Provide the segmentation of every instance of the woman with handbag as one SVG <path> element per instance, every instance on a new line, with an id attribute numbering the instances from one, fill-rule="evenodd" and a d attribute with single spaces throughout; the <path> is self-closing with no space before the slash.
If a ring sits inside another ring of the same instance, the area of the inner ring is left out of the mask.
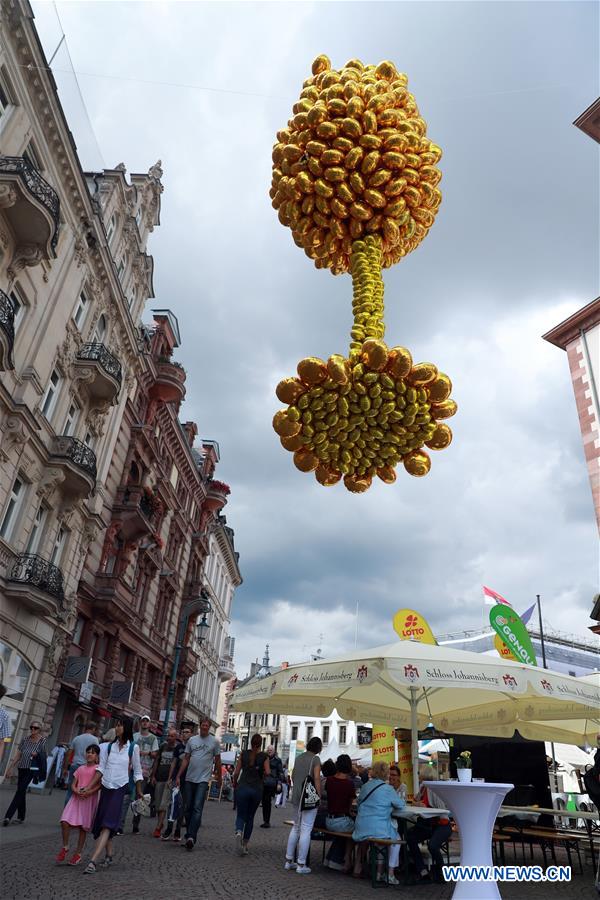
<path id="1" fill-rule="evenodd" d="M 312 830 L 320 802 L 321 786 L 321 763 L 318 755 L 322 749 L 322 741 L 317 737 L 313 737 L 307 744 L 306 752 L 297 757 L 294 764 L 293 777 L 292 803 L 295 808 L 294 823 L 287 842 L 285 870 L 295 869 L 298 874 L 310 874 L 311 870 L 306 864 L 310 843 Z M 293 860 L 297 850 L 297 861 Z"/>
<path id="2" fill-rule="evenodd" d="M 256 733 L 251 739 L 250 750 L 243 750 L 238 759 L 233 777 L 233 781 L 236 792 L 236 845 L 242 857 L 248 854 L 248 844 L 252 833 L 254 822 L 254 817 L 263 797 L 264 779 L 270 776 L 269 756 L 265 753 L 260 751 L 262 744 L 262 737 Z"/>
<path id="3" fill-rule="evenodd" d="M 3 825 L 7 827 L 15 812 L 17 812 L 17 821 L 20 825 L 25 819 L 26 813 L 26 800 L 27 788 L 35 776 L 39 777 L 41 765 L 45 766 L 46 752 L 46 739 L 42 736 L 41 725 L 37 720 L 30 724 L 30 735 L 23 738 L 19 744 L 16 757 L 12 760 L 6 772 L 6 777 L 12 776 L 15 766 L 18 770 L 18 782 L 14 796 L 5 814 Z"/>

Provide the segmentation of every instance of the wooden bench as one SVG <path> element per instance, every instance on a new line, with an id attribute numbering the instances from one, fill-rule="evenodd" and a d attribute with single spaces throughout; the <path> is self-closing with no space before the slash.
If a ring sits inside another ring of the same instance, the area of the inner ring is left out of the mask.
<path id="1" fill-rule="evenodd" d="M 521 843 L 523 859 L 525 861 L 525 842 L 530 845 L 530 857 L 533 858 L 533 844 L 539 844 L 542 853 L 545 868 L 548 864 L 546 849 L 550 851 L 552 862 L 557 863 L 555 849 L 557 844 L 564 846 L 570 865 L 572 866 L 571 850 L 575 851 L 578 858 L 581 874 L 583 870 L 579 841 L 585 836 L 570 832 L 538 826 L 530 827 L 505 826 L 498 829 L 495 833 L 498 837 L 505 835 L 512 841 L 516 859 L 516 841 Z"/>

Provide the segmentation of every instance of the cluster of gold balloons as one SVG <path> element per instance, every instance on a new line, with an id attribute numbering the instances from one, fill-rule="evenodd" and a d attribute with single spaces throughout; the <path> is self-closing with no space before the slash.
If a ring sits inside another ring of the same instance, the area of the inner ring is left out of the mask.
<path id="1" fill-rule="evenodd" d="M 279 399 L 289 406 L 275 414 L 273 425 L 284 448 L 294 453 L 294 464 L 303 472 L 314 471 L 318 483 L 327 486 L 335 484 L 343 477 L 347 490 L 360 493 L 369 488 L 375 475 L 388 484 L 396 480 L 394 468 L 401 460 L 407 472 L 418 477 L 428 473 L 432 461 L 422 446 L 435 450 L 445 449 L 452 441 L 452 431 L 443 421 L 456 413 L 456 403 L 449 398 L 452 386 L 450 379 L 431 363 L 413 364 L 410 352 L 404 347 L 388 348 L 383 339 L 369 338 L 361 344 L 360 354 L 348 359 L 338 355 L 331 356 L 327 362 L 313 357 L 302 360 L 297 366 L 298 378 L 286 378 L 278 384 L 276 392 Z"/>
<path id="2" fill-rule="evenodd" d="M 442 154 L 440 148 L 426 137 L 426 122 L 421 118 L 413 95 L 407 90 L 407 75 L 398 72 L 392 62 L 386 61 L 374 66 L 352 59 L 340 70 L 333 69 L 327 55 L 317 57 L 286 128 L 278 132 L 273 151 L 273 170 L 270 197 L 283 225 L 290 227 L 295 241 L 320 268 L 330 268 L 335 275 L 351 270 L 351 242 L 370 233 L 381 238 L 382 266 L 389 267 L 418 246 L 433 223 L 442 197 L 437 186 L 442 176 L 436 165 Z"/>
<path id="3" fill-rule="evenodd" d="M 408 473 L 418 477 L 428 474 L 432 462 L 424 448 L 441 451 L 451 443 L 453 433 L 444 421 L 456 412 L 450 379 L 432 363 L 413 364 L 411 353 L 405 347 L 388 347 L 385 341 L 383 268 L 398 261 L 420 243 L 433 221 L 442 196 L 437 186 L 442 174 L 434 167 L 442 152 L 425 137 L 426 126 L 406 85 L 407 79 L 388 61 L 372 67 L 353 59 L 340 71 L 332 70 L 327 56 L 319 56 L 313 64 L 313 77 L 307 80 L 287 129 L 280 132 L 273 153 L 272 201 L 283 224 L 292 228 L 294 239 L 320 268 L 329 267 L 334 274 L 351 271 L 353 283 L 353 323 L 348 357 L 334 354 L 326 361 L 311 356 L 297 366 L 298 377 L 283 379 L 276 388 L 277 398 L 288 407 L 274 414 L 273 426 L 284 448 L 293 453 L 295 466 L 303 472 L 314 472 L 318 482 L 327 487 L 343 479 L 347 490 L 361 494 L 369 488 L 375 475 L 388 484 L 396 480 L 395 466 L 401 462 Z"/>

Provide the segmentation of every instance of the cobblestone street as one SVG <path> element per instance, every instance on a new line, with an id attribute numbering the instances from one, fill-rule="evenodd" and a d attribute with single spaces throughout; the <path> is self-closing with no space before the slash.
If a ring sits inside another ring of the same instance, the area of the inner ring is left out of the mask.
<path id="1" fill-rule="evenodd" d="M 289 818 L 290 810 L 274 810 L 271 830 L 255 829 L 249 857 L 241 859 L 234 852 L 232 809 L 229 803 L 207 803 L 197 846 L 191 854 L 173 843 L 164 843 L 151 837 L 155 820 L 142 820 L 142 833 L 138 836 L 127 834 L 117 839 L 114 867 L 109 871 L 99 870 L 95 876 L 82 876 L 83 864 L 74 869 L 54 864 L 54 858 L 61 845 L 58 823 L 64 797 L 62 792 L 56 791 L 50 796 L 28 795 L 28 818 L 23 826 L 13 825 L 0 829 L 2 856 L 1 892 L 3 900 L 82 900 L 103 900 L 112 895 L 154 898 L 177 896 L 181 900 L 203 897 L 218 900 L 284 900 L 288 898 L 363 900 L 371 896 L 370 882 L 355 880 L 320 866 L 321 845 L 313 845 L 313 874 L 303 877 L 283 870 L 284 850 L 289 828 L 282 823 Z M 503 900 L 539 900 L 550 897 L 560 900 L 589 900 L 596 897 L 591 866 L 586 865 L 583 877 L 576 872 L 571 883 L 558 885 L 504 884 L 500 888 Z M 407 898 L 450 900 L 453 885 L 427 885 L 414 887 L 387 888 L 388 893 L 398 891 Z M 11 795 L 7 787 L 0 789 L 0 802 L 6 806 Z M 93 843 L 89 840 L 83 860 L 88 859 Z M 513 862 L 509 851 L 507 863 Z M 257 825 L 262 821 L 258 812 Z"/>

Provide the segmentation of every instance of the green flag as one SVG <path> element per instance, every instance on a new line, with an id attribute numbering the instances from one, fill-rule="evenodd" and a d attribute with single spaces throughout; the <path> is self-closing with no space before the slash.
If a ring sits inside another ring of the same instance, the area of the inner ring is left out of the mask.
<path id="1" fill-rule="evenodd" d="M 516 659 L 529 665 L 538 666 L 533 646 L 525 625 L 518 614 L 504 604 L 496 604 L 490 611 L 490 622 L 492 627 L 502 640 L 511 650 Z"/>

